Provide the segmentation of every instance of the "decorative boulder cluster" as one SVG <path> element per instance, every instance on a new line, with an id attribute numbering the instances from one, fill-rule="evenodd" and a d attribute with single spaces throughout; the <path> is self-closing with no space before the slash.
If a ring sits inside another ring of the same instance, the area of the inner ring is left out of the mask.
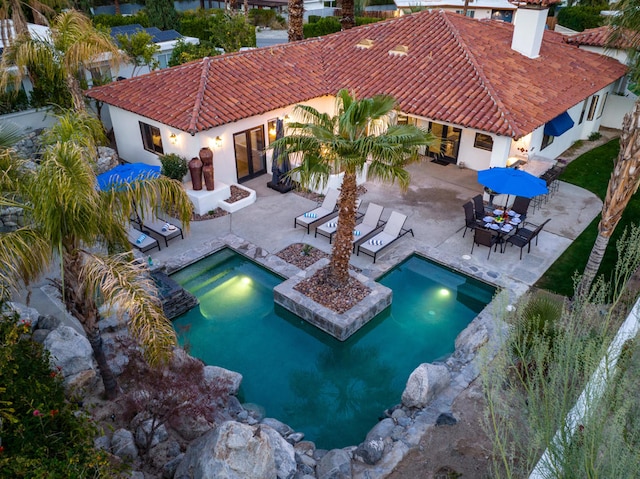
<path id="1" fill-rule="evenodd" d="M 173 418 L 166 424 L 155 423 L 146 415 L 139 413 L 123 427 L 115 427 L 113 433 L 95 439 L 94 445 L 146 471 L 134 471 L 130 477 L 156 477 L 166 479 L 192 479 L 213 477 L 224 479 L 343 479 L 386 476 L 411 447 L 418 444 L 422 435 L 429 427 L 454 425 L 458 420 L 445 408 L 452 403 L 451 386 L 463 387 L 472 380 L 469 364 L 488 337 L 487 324 L 476 324 L 459 336 L 465 340 L 445 364 L 421 364 L 409 377 L 400 404 L 383 412 L 384 416 L 370 431 L 360 445 L 331 450 L 317 449 L 314 443 L 304 439 L 304 434 L 274 418 L 264 417 L 264 410 L 256 404 L 241 404 L 236 395 L 241 385 L 242 375 L 216 366 L 205 366 L 201 369 L 204 387 L 221 392 L 226 397 L 224 408 L 214 418 L 185 414 Z M 41 316 L 35 309 L 14 303 L 9 303 L 23 321 L 31 324 L 33 339 L 44 344 L 51 354 L 52 366 L 60 369 L 69 387 L 100 387 L 91 349 L 85 337 L 52 316 Z M 104 318 L 100 323 L 106 355 L 116 374 L 120 374 L 129 360 L 119 348 L 116 336 L 126 334 L 127 319 L 101 311 Z M 195 360 L 183 350 L 177 349 L 172 362 L 177 371 Z"/>

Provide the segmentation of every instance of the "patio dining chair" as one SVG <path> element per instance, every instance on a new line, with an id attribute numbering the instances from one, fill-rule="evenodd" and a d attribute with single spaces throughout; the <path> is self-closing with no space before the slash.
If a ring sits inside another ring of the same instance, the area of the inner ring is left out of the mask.
<path id="1" fill-rule="evenodd" d="M 550 218 L 538 226 L 534 225 L 528 224 L 529 228 L 528 227 L 524 227 L 515 234 L 507 238 L 506 242 L 516 246 L 520 248 L 520 261 L 522 258 L 522 252 L 525 246 L 529 247 L 528 248 L 528 253 L 530 253 L 531 246 L 531 242 L 535 239 L 537 246 L 538 242 L 538 236 L 544 227 L 550 220 Z M 529 229 L 533 226 L 536 229 Z"/>
<path id="2" fill-rule="evenodd" d="M 463 234 L 463 239 L 466 234 L 467 229 L 475 229 L 480 224 L 476 218 L 473 205 L 471 201 L 469 201 L 463 204 L 463 208 L 465 213 L 465 228 Z"/>
<path id="3" fill-rule="evenodd" d="M 476 220 L 481 221 L 487 214 L 483 199 L 483 196 L 479 194 L 473 197 L 472 199 L 474 206 L 475 216 Z"/>
<path id="4" fill-rule="evenodd" d="M 520 221 L 524 221 L 527 215 L 528 210 L 531 200 L 532 199 L 520 196 L 516 196 L 512 205 L 511 210 L 520 215 Z"/>
<path id="5" fill-rule="evenodd" d="M 525 223 L 524 226 L 517 231 L 516 235 L 521 236 L 527 239 L 533 240 L 534 238 L 536 241 L 536 246 L 538 243 L 538 236 L 544 227 L 551 219 L 550 217 L 541 224 L 537 225 L 530 223 Z"/>
<path id="6" fill-rule="evenodd" d="M 475 245 L 480 245 L 489 247 L 489 251 L 487 259 L 489 259 L 491 252 L 491 248 L 495 246 L 494 250 L 495 252 L 500 241 L 499 235 L 493 233 L 493 231 L 481 228 L 474 228 L 474 240 L 472 246 L 471 255 L 474 249 Z"/>

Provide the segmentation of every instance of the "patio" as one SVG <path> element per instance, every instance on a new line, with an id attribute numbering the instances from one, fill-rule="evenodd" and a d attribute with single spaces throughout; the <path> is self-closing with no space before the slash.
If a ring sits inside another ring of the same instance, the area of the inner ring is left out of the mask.
<path id="1" fill-rule="evenodd" d="M 468 233 L 463 239 L 464 217 L 462 204 L 483 191 L 475 171 L 426 162 L 410 166 L 412 181 L 407 193 L 401 193 L 398 187 L 368 182 L 364 185 L 367 191 L 362 197 L 362 211 L 370 201 L 385 206 L 382 219 L 387 219 L 392 210 L 408 215 L 406 226 L 413 229 L 415 236 L 406 235 L 383 252 L 374 265 L 368 256 L 352 256 L 351 262 L 368 276 L 376 277 L 414 251 L 497 285 L 513 287 L 516 282 L 525 288 L 532 285 L 600 212 L 601 202 L 594 194 L 568 184 L 562 183 L 557 193 L 533 213 L 530 208 L 528 221 L 539 224 L 548 218 L 552 218 L 540 234 L 538 245 L 533 244 L 529 255 L 525 252 L 519 261 L 519 248 L 507 246 L 504 253 L 493 253 L 488 261 L 486 247 L 476 248 L 470 259 L 463 259 L 471 250 L 473 235 Z M 305 233 L 306 229 L 293 227 L 292 218 L 314 208 L 316 203 L 292 192 L 283 195 L 266 187 L 269 176 L 262 176 L 244 184 L 257 192 L 257 200 L 255 204 L 227 216 L 202 222 L 193 222 L 186 239 L 151 254 L 155 263 L 172 262 L 184 251 L 224 237 L 230 233 L 258 246 L 269 253 L 275 253 L 294 242 L 308 243 L 326 252 L 331 252 L 331 246 L 325 237 Z"/>

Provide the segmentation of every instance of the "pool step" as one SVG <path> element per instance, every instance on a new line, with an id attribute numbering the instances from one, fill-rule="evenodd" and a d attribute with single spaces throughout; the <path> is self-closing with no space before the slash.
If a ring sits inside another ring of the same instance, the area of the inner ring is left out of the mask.
<path id="1" fill-rule="evenodd" d="M 161 297 L 162 304 L 165 315 L 169 320 L 172 320 L 188 311 L 197 305 L 198 301 L 196 297 L 183 288 L 176 282 L 163 272 L 157 271 L 153 271 L 152 276 L 158 287 Z"/>

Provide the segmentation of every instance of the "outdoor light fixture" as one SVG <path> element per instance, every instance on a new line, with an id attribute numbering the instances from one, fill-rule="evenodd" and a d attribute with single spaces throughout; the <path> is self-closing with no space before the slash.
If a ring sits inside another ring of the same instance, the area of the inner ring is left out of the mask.
<path id="1" fill-rule="evenodd" d="M 285 115 L 283 119 L 284 124 L 285 123 L 287 123 L 291 120 L 290 119 L 289 115 Z"/>
<path id="2" fill-rule="evenodd" d="M 216 136 L 213 143 L 215 148 L 220 148 L 222 145 L 222 140 L 220 136 Z"/>
<path id="3" fill-rule="evenodd" d="M 177 142 L 177 135 L 175 133 L 171 133 L 169 136 L 170 141 L 172 144 L 176 144 Z"/>

